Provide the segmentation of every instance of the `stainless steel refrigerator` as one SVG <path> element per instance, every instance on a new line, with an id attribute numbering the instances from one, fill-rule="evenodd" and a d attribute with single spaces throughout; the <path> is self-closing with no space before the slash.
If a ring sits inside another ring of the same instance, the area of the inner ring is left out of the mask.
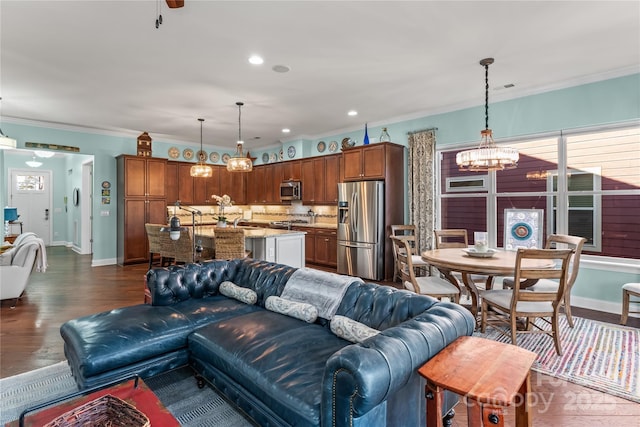
<path id="1" fill-rule="evenodd" d="M 339 274 L 345 274 L 373 280 L 382 280 L 384 276 L 384 211 L 384 181 L 362 181 L 358 182 L 338 183 L 337 269 Z"/>

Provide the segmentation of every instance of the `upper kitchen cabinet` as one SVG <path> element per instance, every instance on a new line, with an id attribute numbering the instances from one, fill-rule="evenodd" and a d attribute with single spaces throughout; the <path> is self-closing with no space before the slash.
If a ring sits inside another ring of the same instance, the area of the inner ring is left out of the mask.
<path id="1" fill-rule="evenodd" d="M 388 143 L 379 143 L 344 149 L 343 152 L 342 173 L 344 181 L 353 181 L 366 180 L 385 179 L 390 170 L 403 165 L 404 157 L 404 147 L 396 144 Z"/>
<path id="2" fill-rule="evenodd" d="M 178 187 L 179 191 L 178 200 L 183 204 L 187 205 L 194 204 L 194 179 L 190 173 L 191 167 L 194 164 L 188 163 L 180 163 L 178 166 Z"/>
<path id="3" fill-rule="evenodd" d="M 179 198 L 178 175 L 178 167 L 180 163 L 175 161 L 167 161 L 166 167 L 165 180 L 165 187 L 166 197 L 167 203 L 173 205 Z"/>
<path id="4" fill-rule="evenodd" d="M 266 183 L 265 180 L 265 170 L 268 166 L 255 166 L 253 171 L 247 174 L 246 191 L 246 203 L 251 204 L 259 204 L 264 203 L 265 197 L 264 191 Z"/>
<path id="5" fill-rule="evenodd" d="M 246 184 L 246 176 L 252 172 L 245 173 L 241 172 L 230 172 L 225 168 L 220 168 L 220 194 L 217 195 L 222 195 L 226 194 L 230 196 L 234 204 L 245 204 L 246 202 L 245 188 Z"/>
<path id="6" fill-rule="evenodd" d="M 123 155 L 117 157 L 118 167 L 118 179 L 121 180 L 124 193 L 124 197 L 141 197 L 166 198 L 166 193 L 165 188 L 166 160 L 154 158 Z"/>
<path id="7" fill-rule="evenodd" d="M 340 181 L 340 164 L 341 158 L 340 154 L 324 156 L 324 161 L 325 177 L 326 183 L 324 187 L 324 202 L 335 204 L 338 200 L 338 193 L 337 186 Z"/>
<path id="8" fill-rule="evenodd" d="M 286 161 L 281 163 L 283 170 L 282 176 L 282 180 L 301 180 L 302 176 L 301 167 L 302 161 L 298 160 L 294 160 L 292 161 Z"/>

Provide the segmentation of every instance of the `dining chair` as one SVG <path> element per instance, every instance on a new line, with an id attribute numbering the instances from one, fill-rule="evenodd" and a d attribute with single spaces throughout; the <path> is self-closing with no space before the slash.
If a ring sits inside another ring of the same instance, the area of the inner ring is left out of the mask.
<path id="1" fill-rule="evenodd" d="M 558 318 L 561 304 L 567 288 L 568 265 L 573 251 L 569 249 L 526 249 L 520 248 L 516 255 L 514 289 L 502 289 L 488 290 L 481 292 L 481 332 L 485 333 L 486 325 L 496 327 L 500 333 L 511 337 L 512 343 L 517 346 L 517 333 L 532 333 L 547 334 L 553 337 L 557 354 L 562 356 Z M 525 280 L 540 280 L 557 279 L 559 284 L 556 290 L 547 292 L 535 292 L 525 289 L 521 289 L 520 284 Z M 522 265 L 528 260 L 546 260 L 554 265 L 546 268 L 528 268 Z M 552 326 L 550 330 L 535 323 L 537 318 Z M 518 318 L 525 318 L 525 328 L 518 330 Z M 507 325 L 509 330 L 504 330 L 501 326 Z"/>
<path id="2" fill-rule="evenodd" d="M 422 260 L 421 256 L 417 253 L 418 249 L 416 246 L 416 235 L 417 233 L 415 225 L 391 225 L 391 237 L 399 237 L 408 241 L 411 252 L 413 266 L 420 276 L 428 276 L 429 274 L 428 267 L 429 269 L 429 264 Z M 393 282 L 400 278 L 399 272 L 397 269 L 397 255 L 396 246 L 393 244 L 394 266 Z"/>
<path id="3" fill-rule="evenodd" d="M 159 263 L 160 266 L 164 266 L 165 261 L 162 255 L 162 250 L 160 241 L 160 237 L 161 229 L 165 225 L 157 224 L 145 223 L 145 229 L 147 236 L 148 241 L 149 259 L 149 270 L 156 264 L 156 255 L 160 256 Z"/>
<path id="4" fill-rule="evenodd" d="M 567 285 L 562 304 L 569 325 L 572 329 L 574 325 L 571 312 L 571 292 L 579 270 L 580 259 L 583 246 L 587 239 L 581 237 L 566 235 L 553 234 L 548 237 L 545 247 L 547 249 L 563 247 L 573 250 L 568 269 Z M 547 292 L 553 292 L 557 290 L 559 285 L 558 281 L 545 279 L 539 280 L 528 280 L 520 284 L 520 288 L 532 291 Z M 503 278 L 503 288 L 513 288 L 514 278 Z"/>
<path id="5" fill-rule="evenodd" d="M 397 260 L 396 264 L 399 276 L 403 283 L 405 288 L 416 293 L 431 296 L 438 299 L 445 297 L 450 298 L 454 303 L 459 303 L 460 289 L 447 280 L 434 276 L 416 276 L 414 268 L 409 240 L 400 236 L 390 236 L 392 241 L 397 255 Z"/>
<path id="6" fill-rule="evenodd" d="M 233 259 L 242 258 L 250 256 L 250 252 L 246 251 L 245 242 L 244 230 L 236 228 L 223 228 L 217 227 L 214 232 L 215 238 L 215 259 Z"/>
<path id="7" fill-rule="evenodd" d="M 460 248 L 469 248 L 467 229 L 441 229 L 439 230 L 434 230 L 434 237 L 435 249 Z M 474 275 L 470 275 L 471 280 L 481 289 L 491 289 L 493 282 L 493 276 Z M 462 280 L 462 275 L 456 272 L 452 272 L 453 277 L 460 281 Z"/>

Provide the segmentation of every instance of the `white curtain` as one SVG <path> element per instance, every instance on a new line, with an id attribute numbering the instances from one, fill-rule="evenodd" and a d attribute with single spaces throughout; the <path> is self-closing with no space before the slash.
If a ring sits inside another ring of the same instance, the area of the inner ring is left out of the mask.
<path id="1" fill-rule="evenodd" d="M 408 143 L 408 186 L 409 208 L 409 223 L 415 225 L 417 230 L 416 247 L 421 251 L 431 249 L 433 245 L 434 216 L 434 167 L 435 145 L 435 130 L 431 129 L 409 134 Z"/>

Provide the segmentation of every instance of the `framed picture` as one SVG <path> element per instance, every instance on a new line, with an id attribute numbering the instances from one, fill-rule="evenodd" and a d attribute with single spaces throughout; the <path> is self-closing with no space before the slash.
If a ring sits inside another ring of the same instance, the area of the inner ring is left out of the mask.
<path id="1" fill-rule="evenodd" d="M 544 211 L 541 209 L 504 209 L 504 249 L 514 251 L 520 248 L 544 248 L 543 235 L 543 217 Z"/>

